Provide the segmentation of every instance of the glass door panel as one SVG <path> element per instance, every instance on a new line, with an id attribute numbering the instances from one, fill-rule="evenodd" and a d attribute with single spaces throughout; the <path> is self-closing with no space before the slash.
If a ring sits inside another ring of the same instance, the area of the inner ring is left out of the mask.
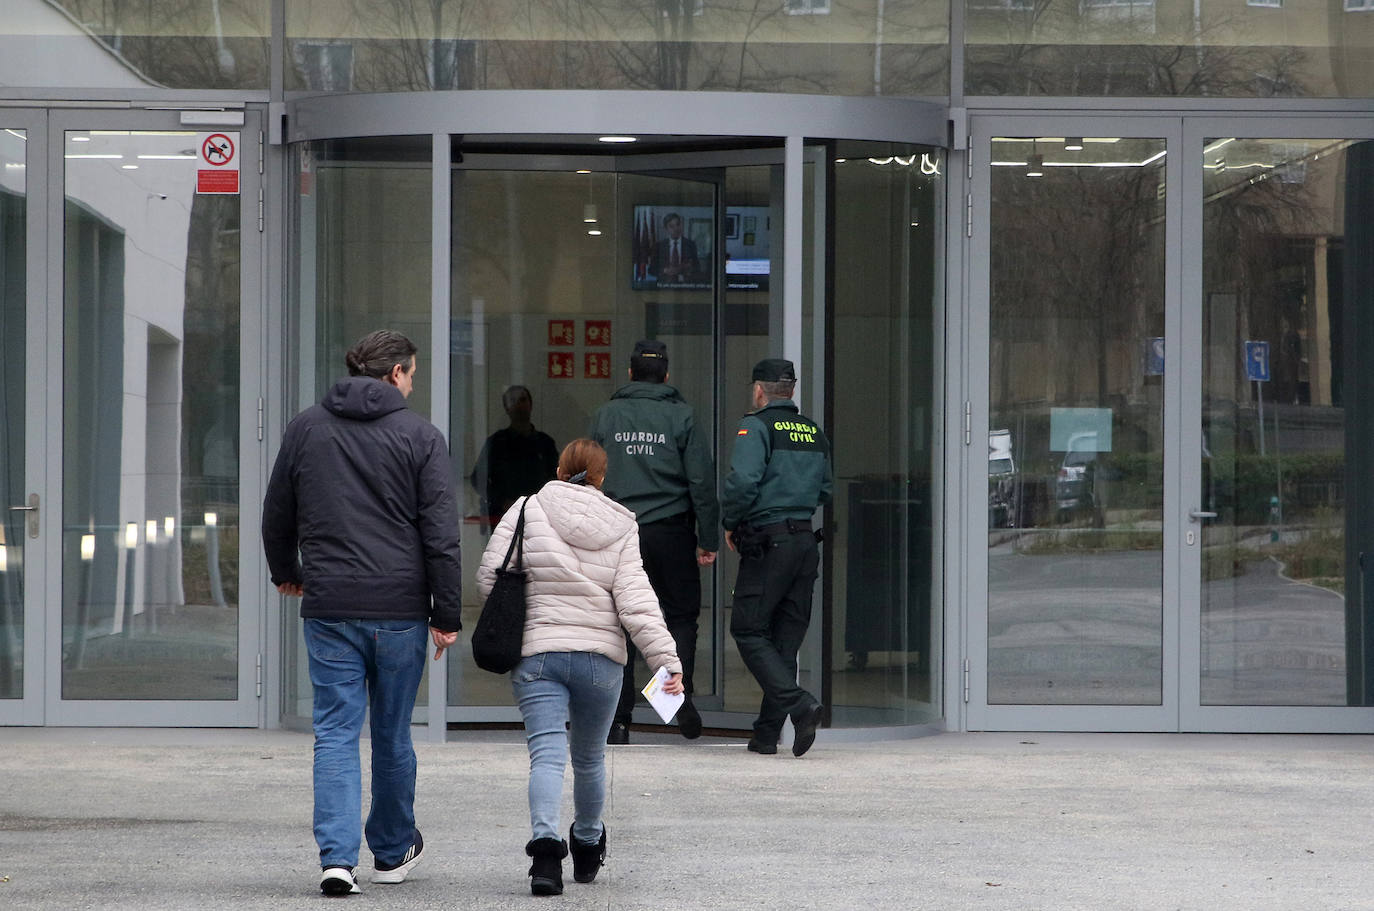
<path id="1" fill-rule="evenodd" d="M 938 451 L 935 416 L 940 367 L 935 357 L 936 316 L 945 295 L 939 279 L 944 242 L 944 157 L 940 150 L 886 143 L 837 142 L 833 148 L 834 261 L 842 266 L 835 269 L 829 379 L 834 393 L 830 431 L 835 444 L 834 533 L 824 546 L 833 558 L 832 583 L 834 609 L 830 707 L 836 728 L 933 722 L 942 716 L 942 610 L 933 545 L 938 529 Z"/>
<path id="2" fill-rule="evenodd" d="M 256 612 L 240 611 L 240 571 L 258 572 L 255 524 L 240 521 L 241 428 L 244 424 L 240 345 L 244 275 L 257 265 L 244 263 L 243 196 L 256 190 L 256 129 L 195 130 L 161 114 L 129 119 L 73 114 L 54 118 L 53 145 L 62 149 L 64 202 L 58 209 L 63 266 L 61 626 L 57 704 L 61 717 L 76 722 L 148 718 L 140 704 L 159 703 L 158 723 L 255 723 L 257 715 L 252 667 L 258 650 Z M 252 165 L 241 165 L 247 148 L 253 149 Z"/>
<path id="3" fill-rule="evenodd" d="M 1164 338 L 1163 140 L 1085 137 L 1082 150 L 1068 150 L 1061 139 L 993 138 L 989 412 L 989 528 L 988 698 L 998 704 L 1159 705 L 1162 689 L 1162 357 L 1155 371 L 1140 341 Z"/>
<path id="4" fill-rule="evenodd" d="M 1360 555 L 1370 549 L 1369 522 L 1358 514 L 1371 459 L 1365 446 L 1372 420 L 1368 386 L 1359 365 L 1369 336 L 1371 175 L 1374 171 L 1374 142 L 1337 139 L 1266 139 L 1208 136 L 1202 151 L 1202 512 L 1215 513 L 1201 527 L 1200 703 L 1205 706 L 1368 706 L 1373 698 L 1365 665 L 1368 589 L 1361 576 Z"/>
<path id="5" fill-rule="evenodd" d="M 969 720 L 975 726 L 1167 729 L 1176 713 L 1168 670 L 1176 660 L 1170 631 L 1176 628 L 1176 612 L 1166 610 L 1166 467 L 1170 452 L 1165 436 L 1166 238 L 1168 135 L 1132 136 L 1067 122 L 1065 133 L 1036 135 L 982 123 L 974 152 L 987 166 L 975 173 L 974 263 L 986 262 L 986 367 L 975 388 L 986 388 L 986 423 L 974 421 L 967 441 L 974 456 L 969 475 L 986 489 L 986 508 L 969 521 L 986 522 L 986 539 L 975 548 L 981 561 L 985 611 L 972 611 L 981 663 Z"/>
<path id="6" fill-rule="evenodd" d="M 30 241 L 35 235 L 36 212 L 30 202 L 30 165 L 40 153 L 42 131 L 33 118 L 12 114 L 0 117 L 0 358 L 0 508 L 0 642 L 0 724 L 40 723 L 42 719 L 41 656 L 35 644 L 41 643 L 42 564 L 39 558 L 43 515 L 35 496 L 40 489 L 42 426 L 33 426 L 33 415 L 42 413 L 41 403 L 30 402 L 44 393 L 43 384 L 29 382 L 30 373 L 36 374 L 29 352 L 42 350 L 41 321 L 31 324 L 29 317 L 35 284 L 42 280 L 41 269 L 33 268 L 33 252 L 42 246 Z"/>

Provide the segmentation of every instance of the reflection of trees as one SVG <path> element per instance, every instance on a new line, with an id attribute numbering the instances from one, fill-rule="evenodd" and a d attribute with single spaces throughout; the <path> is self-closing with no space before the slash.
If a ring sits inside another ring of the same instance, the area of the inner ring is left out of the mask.
<path id="1" fill-rule="evenodd" d="M 1132 388 L 1124 386 L 1119 367 L 1133 365 L 1145 338 L 1163 334 L 1163 202 L 1156 197 L 1163 169 L 1160 165 L 1116 169 L 1053 168 L 1041 179 L 1026 178 L 1020 169 L 998 168 L 994 178 L 995 220 L 991 227 L 992 335 L 995 345 L 1035 342 L 1033 363 L 1013 357 L 994 358 L 999 374 L 992 379 L 994 410 L 1020 400 L 1043 400 L 1062 405 L 1109 407 L 1115 398 L 1132 396 L 1141 390 L 1139 370 L 1126 371 Z"/>
<path id="2" fill-rule="evenodd" d="M 300 42 L 352 42 L 354 91 L 444 88 L 542 88 L 778 91 L 852 94 L 939 93 L 948 89 L 947 9 L 908 0 L 889 0 L 881 9 L 874 2 L 835 3 L 827 16 L 789 16 L 780 0 L 539 0 L 514 6 L 495 0 L 350 0 L 342 22 L 315 15 L 307 18 L 317 32 L 325 21 L 331 34 L 293 35 Z M 314 73 L 302 71 L 295 75 L 308 88 L 327 88 Z"/>
<path id="3" fill-rule="evenodd" d="M 350 11 L 355 22 L 364 23 L 379 40 L 369 44 L 362 81 L 366 84 L 393 90 L 441 90 L 473 87 L 474 78 L 471 42 L 457 37 L 482 32 L 490 11 L 485 4 L 471 0 L 349 0 Z M 521 12 L 512 8 L 510 14 L 517 17 Z"/>
<path id="4" fill-rule="evenodd" d="M 67 12 L 99 40 L 149 78 L 165 86 L 176 88 L 265 88 L 269 83 L 270 0 L 75 0 L 47 0 Z"/>
<path id="5" fill-rule="evenodd" d="M 1329 86 L 1313 84 L 1304 68 L 1310 63 L 1308 52 L 1258 32 L 1247 14 L 1179 13 L 1172 7 L 1159 9 L 1149 0 L 1126 3 L 1086 3 L 1081 0 L 1030 0 L 1020 8 L 983 8 L 974 0 L 969 9 L 968 90 L 969 94 L 1210 96 L 1287 97 L 1329 93 Z"/>
<path id="6" fill-rule="evenodd" d="M 1164 203 L 1158 192 L 1164 171 L 1162 159 L 1147 166 L 1112 168 L 1047 168 L 1044 178 L 1027 178 L 1023 168 L 998 167 L 993 170 L 994 217 L 991 225 L 990 426 L 1010 428 L 1018 471 L 1018 522 L 1030 527 L 1043 523 L 1063 492 L 1055 485 L 1063 450 L 1052 450 L 1050 407 L 1109 408 L 1113 416 L 1110 453 L 1085 463 L 1080 504 L 1091 503 L 1089 517 L 1096 525 L 1106 522 L 1108 505 L 1158 508 L 1160 464 L 1149 456 L 1160 451 L 1161 422 L 1157 380 L 1143 376 L 1146 340 L 1164 335 Z M 1116 158 L 1147 158 L 1154 145 L 1109 153 Z M 1010 155 L 1031 150 L 1028 141 Z"/>

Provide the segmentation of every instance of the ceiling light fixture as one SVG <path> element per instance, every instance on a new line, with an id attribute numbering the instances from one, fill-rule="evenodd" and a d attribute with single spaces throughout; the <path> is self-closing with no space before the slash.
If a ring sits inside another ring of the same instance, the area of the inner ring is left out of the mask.
<path id="1" fill-rule="evenodd" d="M 606 143 L 632 143 L 637 141 L 637 137 L 630 136 L 610 135 L 599 137 L 598 141 Z"/>
<path id="2" fill-rule="evenodd" d="M 1071 137 L 1066 138 L 1064 148 L 1068 151 L 1082 151 L 1084 147 L 1083 140 L 1081 137 Z"/>

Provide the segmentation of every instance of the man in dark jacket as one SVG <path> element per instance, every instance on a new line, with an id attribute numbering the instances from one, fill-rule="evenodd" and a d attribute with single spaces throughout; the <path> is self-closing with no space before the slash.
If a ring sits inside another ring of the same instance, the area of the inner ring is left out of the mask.
<path id="1" fill-rule="evenodd" d="M 445 440 L 435 427 L 405 407 L 416 373 L 414 344 L 401 334 L 383 330 L 364 337 L 345 355 L 350 377 L 335 383 L 319 405 L 306 409 L 289 423 L 267 489 L 261 530 L 272 580 L 282 594 L 299 596 L 314 694 L 314 828 L 322 868 L 321 891 L 330 896 L 360 892 L 355 874 L 360 844 L 361 793 L 359 743 L 364 716 L 370 711 L 372 763 L 371 806 L 365 829 L 375 866 L 373 883 L 400 883 L 419 858 L 424 844 L 414 819 L 416 761 L 409 730 L 428 638 L 436 644 L 436 659 L 456 641 L 461 607 L 459 524 Z"/>
<path id="2" fill-rule="evenodd" d="M 677 716 L 681 733 L 690 740 L 701 736 L 702 719 L 691 698 L 701 596 L 699 567 L 714 563 L 719 545 L 714 463 L 706 435 L 696 428 L 693 411 L 673 386 L 668 385 L 667 347 L 660 341 L 638 341 L 630 358 L 629 382 L 593 414 L 589 435 L 607 451 L 608 466 L 602 492 L 636 513 L 643 564 L 682 662 L 686 699 Z M 628 656 L 618 709 L 607 742 L 628 744 L 628 728 L 637 690 L 634 679 L 635 652 L 627 637 Z"/>
<path id="3" fill-rule="evenodd" d="M 811 746 L 822 717 L 822 703 L 797 684 L 797 654 L 808 628 L 819 561 L 816 535 L 811 524 L 815 509 L 829 502 L 833 484 L 829 441 L 816 423 L 801 414 L 791 398 L 797 380 L 792 362 L 769 358 L 754 366 L 752 392 L 755 411 L 740 419 L 729 473 L 722 485 L 722 511 L 727 543 L 741 555 L 730 626 L 742 659 L 765 693 L 748 748 L 762 754 L 776 753 L 783 723 L 790 714 L 795 730 L 792 752 L 800 758 Z"/>

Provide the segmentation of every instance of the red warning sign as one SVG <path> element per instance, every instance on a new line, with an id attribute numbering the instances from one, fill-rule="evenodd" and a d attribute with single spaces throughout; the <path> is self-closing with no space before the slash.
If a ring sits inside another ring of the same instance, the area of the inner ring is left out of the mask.
<path id="1" fill-rule="evenodd" d="M 240 171 L 237 153 L 237 133 L 214 133 L 201 136 L 198 152 L 200 161 L 197 176 L 197 194 L 223 194 L 236 195 L 240 193 Z"/>

